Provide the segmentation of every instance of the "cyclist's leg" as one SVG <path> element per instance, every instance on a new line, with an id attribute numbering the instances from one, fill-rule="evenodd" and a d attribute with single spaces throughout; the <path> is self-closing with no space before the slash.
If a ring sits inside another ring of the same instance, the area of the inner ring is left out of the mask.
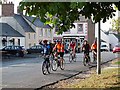
<path id="1" fill-rule="evenodd" d="M 58 67 L 60 64 L 60 59 L 59 61 L 60 52 L 58 52 L 57 55 L 57 59 Z"/>
<path id="2" fill-rule="evenodd" d="M 63 64 L 63 60 L 64 52 L 60 52 L 60 59 L 62 62 Z"/>
<path id="3" fill-rule="evenodd" d="M 73 49 L 73 53 L 74 57 L 76 56 L 75 49 Z"/>

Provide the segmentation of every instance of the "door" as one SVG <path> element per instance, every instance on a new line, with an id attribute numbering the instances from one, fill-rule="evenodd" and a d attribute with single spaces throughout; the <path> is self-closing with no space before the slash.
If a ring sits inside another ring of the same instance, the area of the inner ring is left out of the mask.
<path id="1" fill-rule="evenodd" d="M 20 47 L 20 39 L 18 39 L 18 44 Z"/>

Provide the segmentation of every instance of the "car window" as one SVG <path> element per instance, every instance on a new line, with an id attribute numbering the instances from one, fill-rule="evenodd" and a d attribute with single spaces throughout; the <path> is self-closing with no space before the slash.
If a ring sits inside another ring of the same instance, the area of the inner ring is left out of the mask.
<path id="1" fill-rule="evenodd" d="M 38 47 L 40 46 L 36 46 L 36 49 L 40 48 Z"/>
<path id="2" fill-rule="evenodd" d="M 11 50 L 14 50 L 16 48 L 13 46 L 11 46 Z"/>
<path id="3" fill-rule="evenodd" d="M 16 46 L 15 45 L 15 50 L 23 49 L 21 48 L 23 47 Z"/>
<path id="4" fill-rule="evenodd" d="M 120 45 L 116 45 L 116 47 L 120 47 Z"/>
<path id="5" fill-rule="evenodd" d="M 107 45 L 103 45 L 100 47 L 107 47 Z"/>
<path id="6" fill-rule="evenodd" d="M 16 50 L 19 48 L 16 46 L 13 48 Z"/>
<path id="7" fill-rule="evenodd" d="M 8 46 L 3 49 L 7 50 L 10 50 L 11 48 L 11 46 Z"/>
<path id="8" fill-rule="evenodd" d="M 32 45 L 31 49 L 35 49 L 37 47 L 33 46 Z"/>
<path id="9" fill-rule="evenodd" d="M 38 46 L 38 49 L 41 49 L 41 46 Z"/>

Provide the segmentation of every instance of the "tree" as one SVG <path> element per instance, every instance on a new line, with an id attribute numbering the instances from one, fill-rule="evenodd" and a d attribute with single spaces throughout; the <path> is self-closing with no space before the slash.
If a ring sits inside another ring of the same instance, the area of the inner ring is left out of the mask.
<path id="1" fill-rule="evenodd" d="M 114 2 L 21 2 L 20 5 L 21 9 L 26 11 L 26 14 L 31 15 L 35 15 L 35 16 L 40 18 L 40 20 L 47 24 L 51 24 L 52 22 L 53 27 L 57 27 L 59 29 L 58 34 L 62 34 L 62 32 L 64 32 L 68 30 L 73 27 L 74 27 L 74 24 L 73 24 L 75 21 L 80 19 L 80 15 L 85 16 L 85 18 L 91 19 L 92 15 L 93 17 L 94 23 L 99 22 L 99 29 L 98 31 L 100 32 L 100 21 L 106 22 L 106 20 L 115 16 L 114 12 L 116 11 L 113 7 L 113 3 L 120 11 L 120 2 L 112 3 Z M 98 42 L 97 49 L 98 47 L 97 54 L 97 73 L 99 74 L 101 73 L 100 64 L 100 57 L 101 59 L 100 50 L 100 33 L 98 35 Z"/>
<path id="2" fill-rule="evenodd" d="M 61 34 L 66 31 L 75 26 L 74 25 L 73 23 L 77 20 L 80 20 L 80 15 L 82 15 L 89 19 L 92 17 L 93 17 L 93 20 L 95 23 L 100 21 L 101 19 L 104 23 L 107 19 L 114 17 L 112 16 L 115 16 L 114 12 L 117 11 L 113 8 L 113 4 L 115 4 L 115 5 L 119 10 L 120 8 L 119 9 L 119 4 L 118 2 L 114 3 L 116 2 L 20 2 L 20 6 L 21 10 L 25 10 L 26 11 L 26 15 L 31 15 L 29 16 L 33 15 L 40 18 L 41 21 L 47 24 L 52 24 L 53 27 L 57 27 L 59 29 L 58 34 Z"/>
<path id="3" fill-rule="evenodd" d="M 120 17 L 116 18 L 118 19 L 113 19 L 112 22 L 112 29 L 113 31 L 117 31 L 118 34 L 120 34 Z"/>

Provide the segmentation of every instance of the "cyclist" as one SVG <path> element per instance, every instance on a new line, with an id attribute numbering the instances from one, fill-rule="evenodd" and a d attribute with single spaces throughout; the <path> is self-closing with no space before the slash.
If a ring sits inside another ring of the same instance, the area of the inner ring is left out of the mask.
<path id="1" fill-rule="evenodd" d="M 57 40 L 57 42 L 53 49 L 53 51 L 56 51 L 56 55 L 55 56 L 61 55 L 60 56 L 60 60 L 64 61 L 63 60 L 64 52 L 64 45 L 61 41 Z"/>
<path id="2" fill-rule="evenodd" d="M 46 43 L 49 41 L 45 40 L 43 42 L 43 52 L 44 56 L 46 56 L 50 54 L 50 45 Z M 49 58 L 47 58 L 48 63 L 49 62 Z"/>
<path id="3" fill-rule="evenodd" d="M 75 52 L 76 46 L 75 42 L 71 41 L 71 44 L 70 42 L 69 47 L 70 51 L 72 48 L 72 52 L 74 55 L 75 58 Z"/>
<path id="4" fill-rule="evenodd" d="M 83 47 L 82 45 L 82 50 L 84 53 L 84 55 L 87 55 L 90 61 L 89 51 L 90 53 L 90 45 L 89 45 L 87 40 L 84 40 Z"/>
<path id="5" fill-rule="evenodd" d="M 95 60 L 96 62 L 97 52 L 97 40 L 94 40 L 94 43 L 92 44 L 91 49 L 93 53 L 94 62 Z"/>

